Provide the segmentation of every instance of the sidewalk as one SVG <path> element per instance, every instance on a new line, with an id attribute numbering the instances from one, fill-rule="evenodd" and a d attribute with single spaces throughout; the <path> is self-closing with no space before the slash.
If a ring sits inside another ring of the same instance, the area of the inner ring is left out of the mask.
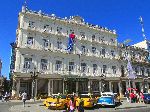
<path id="1" fill-rule="evenodd" d="M 130 103 L 125 100 L 123 100 L 122 104 L 119 106 L 115 108 L 118 109 L 124 109 L 137 108 L 143 108 L 148 106 L 144 103 Z"/>
<path id="2" fill-rule="evenodd" d="M 24 108 L 22 104 L 21 104 L 13 106 L 9 109 L 11 112 L 63 112 L 63 110 L 51 110 L 47 109 L 44 105 L 43 107 L 42 101 L 39 102 L 39 101 L 34 102 L 34 103 L 31 101 L 27 101 L 27 103 L 25 107 Z M 127 100 L 125 100 L 121 103 L 123 104 L 119 106 L 112 110 L 118 110 L 127 109 L 142 108 L 146 108 L 147 106 L 143 103 L 129 103 L 125 101 Z M 14 102 L 19 102 L 20 100 L 18 101 L 11 101 Z M 97 111 L 97 109 L 95 110 L 94 111 L 98 112 L 99 108 Z"/>

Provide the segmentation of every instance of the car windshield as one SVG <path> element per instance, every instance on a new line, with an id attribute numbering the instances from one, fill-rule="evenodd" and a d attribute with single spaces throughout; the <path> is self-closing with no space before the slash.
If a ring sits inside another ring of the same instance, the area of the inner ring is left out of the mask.
<path id="1" fill-rule="evenodd" d="M 150 94 L 143 94 L 144 96 L 149 97 L 150 97 Z"/>
<path id="2" fill-rule="evenodd" d="M 105 96 L 107 97 L 102 97 L 100 98 L 105 98 L 112 99 L 112 97 L 109 97 Z"/>
<path id="3" fill-rule="evenodd" d="M 91 96 L 89 95 L 80 95 L 81 98 L 91 98 Z"/>
<path id="4" fill-rule="evenodd" d="M 111 94 L 102 94 L 102 96 L 114 96 Z"/>
<path id="5" fill-rule="evenodd" d="M 66 99 L 66 95 L 61 95 L 61 99 Z"/>

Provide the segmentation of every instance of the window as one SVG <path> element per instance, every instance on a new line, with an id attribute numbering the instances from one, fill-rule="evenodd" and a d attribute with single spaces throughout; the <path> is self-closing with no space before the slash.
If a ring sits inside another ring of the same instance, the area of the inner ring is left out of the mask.
<path id="1" fill-rule="evenodd" d="M 114 43 L 114 39 L 111 39 L 111 42 Z"/>
<path id="2" fill-rule="evenodd" d="M 81 48 L 82 54 L 85 54 L 86 53 L 86 49 L 85 46 L 82 45 Z"/>
<path id="3" fill-rule="evenodd" d="M 85 73 L 86 71 L 86 65 L 87 67 L 86 63 L 81 63 L 81 73 Z"/>
<path id="4" fill-rule="evenodd" d="M 74 32 L 74 30 L 72 29 L 70 29 L 70 33 Z"/>
<path id="5" fill-rule="evenodd" d="M 85 38 L 85 33 L 84 32 L 80 32 L 80 34 L 81 38 Z"/>
<path id="6" fill-rule="evenodd" d="M 115 55 L 113 50 L 111 50 L 111 56 L 113 56 L 114 58 Z"/>
<path id="7" fill-rule="evenodd" d="M 95 39 L 95 35 L 92 35 L 92 41 L 96 40 Z"/>
<path id="8" fill-rule="evenodd" d="M 61 34 L 62 28 L 61 27 L 57 27 L 57 33 L 60 34 Z"/>
<path id="9" fill-rule="evenodd" d="M 57 47 L 60 51 L 62 48 L 62 43 L 60 39 L 58 39 L 57 42 Z"/>
<path id="10" fill-rule="evenodd" d="M 149 77 L 150 77 L 150 70 L 148 68 L 147 71 L 146 71 Z"/>
<path id="11" fill-rule="evenodd" d="M 33 28 L 35 27 L 35 22 L 31 21 L 29 21 L 29 23 L 28 27 Z"/>
<path id="12" fill-rule="evenodd" d="M 44 25 L 44 31 L 48 31 L 49 25 Z"/>
<path id="13" fill-rule="evenodd" d="M 141 68 L 141 72 L 140 70 L 142 76 L 144 76 L 144 68 Z"/>
<path id="14" fill-rule="evenodd" d="M 93 64 L 93 73 L 94 75 L 97 71 L 97 64 Z"/>
<path id="15" fill-rule="evenodd" d="M 47 39 L 43 39 L 43 44 L 44 48 L 48 48 L 49 44 L 49 41 Z"/>
<path id="16" fill-rule="evenodd" d="M 116 74 L 116 66 L 112 66 L 113 74 Z"/>
<path id="17" fill-rule="evenodd" d="M 48 63 L 47 59 L 41 59 L 41 69 L 43 70 L 47 70 L 47 67 Z"/>
<path id="18" fill-rule="evenodd" d="M 107 67 L 108 66 L 104 65 L 103 64 L 102 73 L 106 73 L 106 69 Z"/>
<path id="19" fill-rule="evenodd" d="M 74 62 L 69 62 L 69 71 L 74 71 Z"/>
<path id="20" fill-rule="evenodd" d="M 92 53 L 95 54 L 96 54 L 96 47 L 92 47 Z"/>
<path id="21" fill-rule="evenodd" d="M 62 68 L 62 61 L 56 60 L 55 70 L 58 71 L 60 71 Z"/>
<path id="22" fill-rule="evenodd" d="M 33 58 L 25 58 L 24 61 L 24 69 L 31 69 L 32 59 Z"/>
<path id="23" fill-rule="evenodd" d="M 138 67 L 135 67 L 135 73 L 138 74 L 139 74 L 139 71 Z"/>
<path id="24" fill-rule="evenodd" d="M 104 42 L 104 37 L 102 37 L 101 40 L 101 42 Z"/>
<path id="25" fill-rule="evenodd" d="M 105 57 L 105 49 L 102 49 L 102 52 L 101 52 L 104 57 Z"/>
<path id="26" fill-rule="evenodd" d="M 27 40 L 27 45 L 33 45 L 33 37 L 28 37 Z"/>
<path id="27" fill-rule="evenodd" d="M 124 77 L 125 76 L 124 72 L 125 73 L 124 67 L 125 66 L 121 65 L 121 77 Z"/>
<path id="28" fill-rule="evenodd" d="M 101 42 L 101 37 L 99 37 L 99 42 Z"/>

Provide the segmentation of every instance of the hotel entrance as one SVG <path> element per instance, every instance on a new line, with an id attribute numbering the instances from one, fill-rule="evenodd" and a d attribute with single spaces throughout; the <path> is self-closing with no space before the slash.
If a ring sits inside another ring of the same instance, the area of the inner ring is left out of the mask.
<path id="1" fill-rule="evenodd" d="M 76 81 L 68 81 L 67 84 L 68 94 L 71 94 L 76 92 Z"/>

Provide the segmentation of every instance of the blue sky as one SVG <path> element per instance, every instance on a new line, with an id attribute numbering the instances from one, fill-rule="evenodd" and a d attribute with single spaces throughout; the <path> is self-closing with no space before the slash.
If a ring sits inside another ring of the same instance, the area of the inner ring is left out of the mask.
<path id="1" fill-rule="evenodd" d="M 142 16 L 144 21 L 145 33 L 147 37 L 148 40 L 150 40 L 150 16 L 149 12 L 150 8 L 150 1 L 148 0 L 27 0 L 27 4 L 28 8 L 37 11 L 42 10 L 42 12 L 50 14 L 54 13 L 56 16 L 63 17 L 67 17 L 75 15 L 79 15 L 84 18 L 85 21 L 89 23 L 96 24 L 106 27 L 110 29 L 114 29 L 117 31 L 118 37 L 118 42 L 122 42 L 127 39 L 131 39 L 132 41 L 130 44 L 136 43 L 143 40 L 141 31 L 141 27 L 138 20 L 139 16 Z M 0 58 L 2 58 L 3 63 L 2 74 L 8 77 L 9 73 L 10 58 L 11 54 L 11 50 L 10 43 L 15 41 L 16 35 L 16 31 L 18 20 L 18 14 L 21 10 L 21 8 L 24 2 L 24 0 L 3 0 L 0 4 Z"/>

